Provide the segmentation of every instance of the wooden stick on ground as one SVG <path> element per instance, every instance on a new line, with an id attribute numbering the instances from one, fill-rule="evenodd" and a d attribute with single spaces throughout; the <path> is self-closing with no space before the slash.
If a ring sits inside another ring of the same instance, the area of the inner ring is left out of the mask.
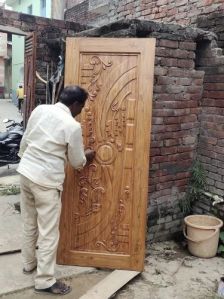
<path id="1" fill-rule="evenodd" d="M 115 270 L 105 278 L 89 290 L 88 292 L 79 298 L 82 299 L 107 299 L 109 298 L 115 293 L 132 279 L 140 273 L 140 272 L 135 271 L 121 270 Z"/>

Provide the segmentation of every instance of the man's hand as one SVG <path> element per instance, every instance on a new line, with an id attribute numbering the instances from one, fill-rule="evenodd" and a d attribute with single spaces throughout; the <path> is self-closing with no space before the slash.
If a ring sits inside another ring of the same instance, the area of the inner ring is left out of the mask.
<path id="1" fill-rule="evenodd" d="M 90 149 L 86 149 L 85 151 L 85 155 L 87 160 L 87 162 L 92 162 L 94 158 L 96 153 L 95 152 L 95 151 Z"/>

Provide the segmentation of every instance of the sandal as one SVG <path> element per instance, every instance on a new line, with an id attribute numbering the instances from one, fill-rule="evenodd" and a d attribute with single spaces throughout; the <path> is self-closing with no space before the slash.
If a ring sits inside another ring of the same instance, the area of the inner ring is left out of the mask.
<path id="1" fill-rule="evenodd" d="M 42 293 L 54 295 L 65 295 L 71 292 L 72 288 L 69 286 L 59 281 L 56 281 L 51 287 L 44 289 L 36 289 L 35 287 L 35 293 Z"/>
<path id="2" fill-rule="evenodd" d="M 34 268 L 30 270 L 25 270 L 27 269 L 23 268 L 23 274 L 24 274 L 28 275 L 33 273 L 37 268 L 37 266 L 34 267 Z"/>

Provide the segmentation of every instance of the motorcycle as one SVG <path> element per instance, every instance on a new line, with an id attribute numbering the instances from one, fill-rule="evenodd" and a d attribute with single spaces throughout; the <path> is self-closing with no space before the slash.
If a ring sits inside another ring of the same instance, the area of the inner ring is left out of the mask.
<path id="1" fill-rule="evenodd" d="M 8 123 L 10 124 L 6 126 L 7 130 L 4 132 L 0 132 L 0 167 L 6 165 L 19 163 L 20 159 L 18 155 L 20 144 L 24 131 L 23 126 L 23 122 L 15 122 L 14 120 L 6 119 L 2 121 L 4 122 L 2 123 Z"/>

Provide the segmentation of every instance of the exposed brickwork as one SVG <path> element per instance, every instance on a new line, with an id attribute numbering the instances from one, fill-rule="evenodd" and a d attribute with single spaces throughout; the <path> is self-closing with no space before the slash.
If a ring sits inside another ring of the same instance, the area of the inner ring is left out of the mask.
<path id="1" fill-rule="evenodd" d="M 224 0 L 178 0 L 158 0 L 154 1 L 142 0 L 115 0 L 108 2 L 110 21 L 122 19 L 147 19 L 169 23 L 178 23 L 182 25 L 191 25 L 216 33 L 218 40 L 213 34 L 212 42 L 205 44 L 200 43 L 195 53 L 195 44 L 190 41 L 182 42 L 176 31 L 173 37 L 176 26 L 172 25 L 164 34 L 164 30 L 160 30 L 165 24 L 154 23 L 151 35 L 156 37 L 159 41 L 157 43 L 155 77 L 153 117 L 153 132 L 158 140 L 153 140 L 151 149 L 152 163 L 151 199 L 155 198 L 164 201 L 155 213 L 150 214 L 149 225 L 156 225 L 151 229 L 159 233 L 162 228 L 165 236 L 169 233 L 165 230 L 165 224 L 158 225 L 158 216 L 173 209 L 168 207 L 163 209 L 165 200 L 171 196 L 171 202 L 175 201 L 180 194 L 177 188 L 177 198 L 171 190 L 172 175 L 168 178 L 169 173 L 164 173 L 162 167 L 167 164 L 177 172 L 178 167 L 176 161 L 167 161 L 167 159 L 174 159 L 179 150 L 183 156 L 178 160 L 183 166 L 187 155 L 195 153 L 195 146 L 199 137 L 199 143 L 196 151 L 206 170 L 208 187 L 215 194 L 223 196 L 224 192 L 224 135 L 223 131 L 224 125 L 224 106 L 223 102 L 224 94 L 224 59 L 222 55 L 224 47 Z M 144 26 L 140 29 L 129 28 L 129 36 L 147 37 Z M 197 52 L 196 68 L 202 71 L 197 79 L 193 77 L 189 70 L 194 69 L 194 56 Z M 188 115 L 170 115 L 172 104 L 177 113 L 191 111 Z M 195 133 L 190 136 L 182 136 L 185 130 L 190 130 Z M 184 101 L 177 102 L 178 97 L 186 97 Z M 118 34 L 124 37 L 126 29 Z M 205 74 L 205 80 L 203 83 L 203 70 Z M 203 40 L 203 34 L 197 41 Z M 156 173 L 161 173 L 159 180 Z M 156 190 L 163 187 L 165 191 Z M 71 9 L 70 16 L 75 12 Z M 203 97 L 200 95 L 204 88 Z M 89 23 L 87 18 L 84 23 Z M 119 36 L 116 32 L 113 36 Z M 186 167 L 190 165 L 186 161 Z M 186 183 L 186 177 L 182 181 Z M 205 214 L 209 211 L 204 209 Z M 161 178 L 165 182 L 160 182 Z M 193 158 L 188 156 L 189 160 Z M 190 30 L 189 26 L 186 31 Z M 174 211 L 173 215 L 178 211 Z M 218 209 L 221 209 L 219 204 Z"/>
<path id="2" fill-rule="evenodd" d="M 111 20 L 119 19 L 124 17 L 129 18 L 138 18 L 155 20 L 170 23 L 178 23 L 183 25 L 187 25 L 196 23 L 197 17 L 201 15 L 206 15 L 207 17 L 210 13 L 224 8 L 224 0 L 218 0 L 215 1 L 211 0 L 171 0 L 160 0 L 152 1 L 144 0 L 132 1 L 122 0 L 120 1 L 114 1 L 115 3 L 114 7 L 111 11 Z"/>
<path id="3" fill-rule="evenodd" d="M 217 42 L 219 47 L 224 48 L 224 6 L 223 9 L 219 9 L 213 13 L 209 14 L 209 16 L 202 16 L 198 17 L 196 25 L 201 28 L 205 30 L 209 30 L 212 31 L 217 34 L 218 38 L 218 40 Z"/>
<path id="4" fill-rule="evenodd" d="M 197 214 L 204 214 L 213 215 L 223 220 L 224 218 L 224 205 L 221 203 L 214 206 L 212 204 L 212 200 L 207 197 L 205 197 L 200 200 L 196 202 L 194 209 L 194 213 Z"/>
<path id="5" fill-rule="evenodd" d="M 85 0 L 65 12 L 65 19 L 71 21 L 78 22 L 82 24 L 97 25 L 108 23 L 110 20 L 108 14 L 109 10 L 108 6 L 106 10 L 100 11 L 89 10 L 90 4 L 90 0 Z"/>
<path id="6" fill-rule="evenodd" d="M 198 16 L 204 16 L 207 18 L 211 13 L 221 11 L 224 9 L 224 0 L 218 0 L 215 1 L 211 0 L 151 0 L 153 1 L 145 0 L 114 0 L 110 1 L 108 0 L 109 18 L 110 22 L 126 18 L 131 19 L 135 18 L 140 19 L 146 19 L 151 20 L 162 21 L 168 23 L 176 23 L 184 25 L 196 24 Z M 69 4 L 70 12 L 65 13 L 68 20 L 74 20 L 82 22 L 89 24 L 89 21 L 94 21 L 91 17 L 84 20 L 81 17 L 79 20 L 79 14 L 75 7 Z M 105 17 L 105 23 L 109 22 L 103 13 L 100 21 Z M 86 6 L 86 7 L 89 12 L 89 6 Z M 88 0 L 83 1 L 88 3 Z"/>
<path id="7" fill-rule="evenodd" d="M 74 21 L 82 23 L 86 23 L 87 18 L 89 23 L 90 20 L 91 21 L 88 15 L 89 14 L 88 10 L 89 6 L 89 1 L 87 0 L 81 3 L 74 6 L 73 8 L 66 11 L 65 16 L 66 20 Z M 79 21 L 76 21 L 77 20 Z"/>
<path id="8" fill-rule="evenodd" d="M 221 49 L 217 47 L 215 41 L 211 44 L 207 43 L 199 45 L 198 49 L 199 53 L 197 63 L 199 69 L 205 71 L 204 85 L 204 89 L 201 106 L 202 106 L 202 112 L 200 116 L 200 134 L 198 148 L 198 156 L 203 164 L 207 174 L 207 185 L 211 193 L 216 194 L 223 197 L 224 191 L 224 116 L 224 57 Z"/>
<path id="9" fill-rule="evenodd" d="M 148 21 L 127 21 L 113 24 L 79 33 L 78 36 L 132 36 L 157 37 L 156 50 L 153 104 L 152 117 L 151 152 L 149 199 L 150 197 L 148 225 L 149 229 L 148 240 L 160 240 L 169 238 L 174 234 L 181 230 L 183 216 L 180 211 L 179 205 L 179 201 L 184 195 L 189 176 L 189 169 L 195 156 L 198 143 L 199 125 L 200 103 L 202 99 L 204 75 L 204 71 L 199 70 L 195 70 L 195 61 L 197 40 L 203 39 L 203 32 L 193 29 L 188 29 L 175 25 L 164 25 Z M 204 36 L 209 44 L 210 36 Z"/>
<path id="10" fill-rule="evenodd" d="M 81 3 L 82 2 L 84 1 L 82 0 L 65 0 L 67 10 L 68 9 L 74 7 L 76 5 Z"/>

